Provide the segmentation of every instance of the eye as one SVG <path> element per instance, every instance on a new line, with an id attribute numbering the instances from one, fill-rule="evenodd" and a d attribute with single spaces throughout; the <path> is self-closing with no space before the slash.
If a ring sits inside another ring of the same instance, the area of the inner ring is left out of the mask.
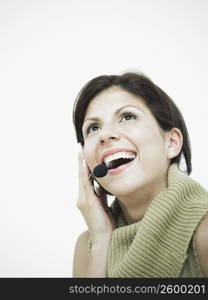
<path id="1" fill-rule="evenodd" d="M 124 120 L 130 120 L 135 119 L 136 121 L 137 117 L 135 114 L 128 112 L 126 112 L 122 114 L 121 117 L 121 121 Z"/>
<path id="2" fill-rule="evenodd" d="M 93 131 L 97 131 L 100 127 L 99 128 L 99 124 L 95 123 L 93 124 L 92 124 L 87 128 L 86 133 L 88 134 Z"/>

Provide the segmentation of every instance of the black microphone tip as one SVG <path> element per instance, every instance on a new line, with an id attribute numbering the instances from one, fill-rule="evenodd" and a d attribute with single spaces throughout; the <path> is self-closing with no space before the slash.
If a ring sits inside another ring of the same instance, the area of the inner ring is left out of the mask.
<path id="1" fill-rule="evenodd" d="M 93 169 L 93 175 L 98 178 L 99 178 L 103 177 L 107 174 L 108 170 L 107 166 L 103 163 L 98 165 Z"/>

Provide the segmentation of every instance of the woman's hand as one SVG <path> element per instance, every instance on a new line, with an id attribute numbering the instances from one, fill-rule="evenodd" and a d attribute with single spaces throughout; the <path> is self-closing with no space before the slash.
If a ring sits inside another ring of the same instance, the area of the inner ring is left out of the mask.
<path id="1" fill-rule="evenodd" d="M 78 157 L 79 161 L 79 195 L 76 203 L 82 214 L 87 224 L 89 231 L 92 244 L 96 244 L 101 242 L 105 239 L 111 239 L 112 232 L 115 228 L 115 222 L 112 213 L 109 208 L 107 202 L 107 197 L 101 199 L 101 198 L 97 196 L 89 179 L 90 171 L 83 156 L 83 153 L 81 152 Z"/>

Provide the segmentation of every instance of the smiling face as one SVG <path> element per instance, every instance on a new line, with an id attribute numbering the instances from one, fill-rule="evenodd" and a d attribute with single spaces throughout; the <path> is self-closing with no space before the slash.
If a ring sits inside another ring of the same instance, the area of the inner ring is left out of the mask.
<path id="1" fill-rule="evenodd" d="M 116 169 L 110 170 L 105 177 L 96 179 L 102 187 L 117 197 L 130 195 L 143 189 L 156 188 L 160 185 L 165 183 L 165 177 L 170 161 L 171 153 L 169 134 L 161 129 L 151 112 L 142 99 L 118 87 L 111 87 L 97 95 L 90 103 L 87 109 L 83 125 L 84 147 L 84 155 L 88 165 L 91 170 L 103 161 L 106 156 L 105 162 L 109 163 L 109 160 L 113 159 L 112 154 L 117 151 L 121 157 L 134 159 L 132 161 Z M 131 151 L 131 156 L 126 155 Z"/>

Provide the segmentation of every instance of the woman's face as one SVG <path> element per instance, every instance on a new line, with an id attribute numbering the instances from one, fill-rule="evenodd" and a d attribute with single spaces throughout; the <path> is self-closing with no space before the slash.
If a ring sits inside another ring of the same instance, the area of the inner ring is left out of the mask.
<path id="1" fill-rule="evenodd" d="M 90 103 L 86 112 L 85 119 L 83 125 L 84 147 L 84 155 L 87 163 L 91 171 L 97 165 L 102 163 L 105 156 L 105 163 L 120 157 L 132 159 L 130 162 L 114 169 L 109 170 L 106 177 L 96 179 L 102 187 L 117 197 L 128 195 L 137 191 L 141 191 L 143 187 L 150 188 L 158 184 L 164 176 L 167 170 L 170 161 L 168 158 L 168 144 L 165 132 L 161 130 L 156 120 L 142 99 L 118 87 L 112 87 L 98 94 Z M 117 157 L 112 155 L 117 153 Z"/>

